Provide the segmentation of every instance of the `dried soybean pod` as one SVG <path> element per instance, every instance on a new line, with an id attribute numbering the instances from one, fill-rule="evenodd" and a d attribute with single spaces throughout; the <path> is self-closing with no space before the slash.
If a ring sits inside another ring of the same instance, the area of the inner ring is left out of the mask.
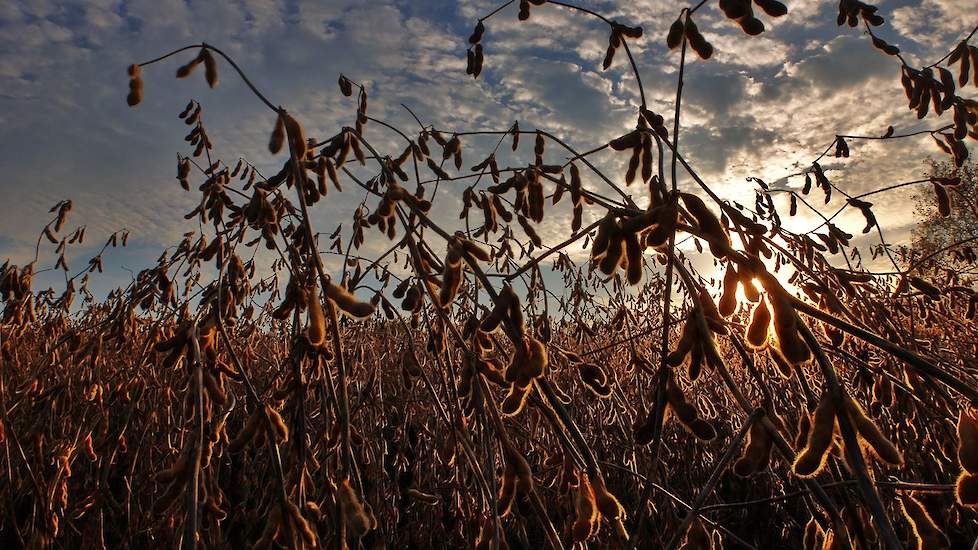
<path id="1" fill-rule="evenodd" d="M 709 441 L 715 438 L 716 434 L 715 430 L 710 423 L 698 418 L 698 413 L 695 407 L 687 401 L 682 391 L 675 382 L 674 378 L 670 375 L 669 381 L 667 383 L 666 395 L 669 407 L 683 426 L 698 438 L 704 441 Z"/>
<path id="2" fill-rule="evenodd" d="M 353 294 L 344 288 L 333 283 L 328 283 L 325 292 L 327 297 L 343 311 L 353 317 L 358 318 L 366 318 L 373 314 L 375 307 L 367 302 L 361 302 L 356 299 Z"/>
<path id="3" fill-rule="evenodd" d="M 129 86 L 130 90 L 127 96 L 127 103 L 131 108 L 142 102 L 144 85 L 140 75 L 140 66 L 134 64 L 129 66 L 128 73 L 130 77 Z"/>
<path id="4" fill-rule="evenodd" d="M 202 379 L 206 393 L 211 400 L 217 404 L 222 405 L 226 402 L 227 398 L 226 394 L 217 380 L 209 371 L 205 370 L 202 373 Z"/>
<path id="5" fill-rule="evenodd" d="M 339 77 L 338 82 L 341 92 L 344 96 L 349 97 L 352 95 L 352 82 L 348 78 L 341 74 Z"/>
<path id="6" fill-rule="evenodd" d="M 674 200 L 669 199 L 662 207 L 663 209 L 658 218 L 658 224 L 650 231 L 646 235 L 646 245 L 655 248 L 661 248 L 667 244 L 670 236 L 674 234 L 678 220 L 678 203 Z"/>
<path id="7" fill-rule="evenodd" d="M 768 347 L 768 354 L 782 376 L 787 379 L 791 378 L 794 371 L 791 365 L 787 363 L 780 353 L 775 348 Z"/>
<path id="8" fill-rule="evenodd" d="M 437 504 L 442 501 L 440 496 L 433 494 L 426 493 L 414 488 L 410 488 L 406 491 L 406 495 L 414 500 L 428 504 Z"/>
<path id="9" fill-rule="evenodd" d="M 631 184 L 635 180 L 641 157 L 641 147 L 634 147 L 627 166 L 625 181 L 626 186 Z"/>
<path id="10" fill-rule="evenodd" d="M 778 0 L 755 0 L 755 3 L 768 15 L 772 17 L 780 17 L 787 14 L 788 12 L 787 6 Z"/>
<path id="11" fill-rule="evenodd" d="M 714 50 L 713 46 L 709 43 L 698 29 L 691 17 L 687 16 L 685 29 L 685 33 L 689 41 L 691 48 L 697 53 L 700 58 L 705 60 L 710 58 L 713 54 Z"/>
<path id="12" fill-rule="evenodd" d="M 629 284 L 633 285 L 638 284 L 641 280 L 643 272 L 642 249 L 637 234 L 633 233 L 626 233 L 624 241 L 625 243 L 625 252 L 627 260 L 627 277 Z"/>
<path id="13" fill-rule="evenodd" d="M 462 247 L 467 254 L 481 261 L 486 262 L 491 261 L 491 256 L 489 252 L 477 244 L 464 238 L 461 242 Z"/>
<path id="14" fill-rule="evenodd" d="M 308 322 L 308 327 L 306 335 L 311 345 L 315 347 L 322 345 L 325 340 L 326 334 L 326 320 L 322 305 L 314 286 L 309 295 Z"/>
<path id="15" fill-rule="evenodd" d="M 602 272 L 607 275 L 612 275 L 621 263 L 624 256 L 624 242 L 622 233 L 615 228 L 610 237 L 609 244 L 606 253 L 599 263 L 599 267 Z"/>
<path id="16" fill-rule="evenodd" d="M 204 47 L 201 51 L 200 55 L 203 61 L 205 68 L 205 78 L 210 88 L 216 87 L 218 80 L 218 75 L 216 61 L 208 48 Z"/>
<path id="17" fill-rule="evenodd" d="M 652 139 L 647 136 L 643 136 L 642 144 L 641 163 L 641 174 L 643 182 L 649 182 L 653 175 L 653 160 Z"/>
<path id="18" fill-rule="evenodd" d="M 685 27 L 682 21 L 682 17 L 681 17 L 674 21 L 669 30 L 667 35 L 666 42 L 668 48 L 671 49 L 678 47 L 682 40 L 684 35 Z"/>
<path id="19" fill-rule="evenodd" d="M 282 116 L 276 116 L 276 123 L 271 134 L 269 144 L 269 151 L 273 154 L 277 154 L 280 152 L 285 140 L 285 125 Z"/>
<path id="20" fill-rule="evenodd" d="M 800 335 L 797 324 L 798 320 L 789 296 L 774 276 L 765 272 L 761 278 L 763 284 L 768 293 L 769 302 L 779 351 L 788 362 L 795 365 L 805 363 L 811 359 L 811 351 Z"/>
<path id="21" fill-rule="evenodd" d="M 806 447 L 797 455 L 793 468 L 795 475 L 804 478 L 816 476 L 823 468 L 827 459 L 835 431 L 837 407 L 829 392 L 824 392 L 812 417 L 812 425 L 809 431 Z"/>
<path id="22" fill-rule="evenodd" d="M 615 221 L 611 216 L 607 216 L 599 225 L 592 245 L 591 254 L 592 259 L 598 259 L 604 256 L 608 249 Z"/>
<path id="23" fill-rule="evenodd" d="M 892 382 L 884 376 L 879 376 L 874 382 L 872 389 L 874 402 L 880 404 L 885 407 L 891 407 L 894 403 L 894 396 Z"/>
<path id="24" fill-rule="evenodd" d="M 669 353 L 666 359 L 667 364 L 674 367 L 681 365 L 694 346 L 698 344 L 699 338 L 699 333 L 695 321 L 689 318 L 684 325 L 679 341 L 677 343 L 676 349 Z"/>
<path id="25" fill-rule="evenodd" d="M 535 489 L 535 482 L 529 464 L 523 455 L 515 448 L 504 444 L 503 449 L 505 458 L 507 462 L 513 465 L 513 470 L 516 476 L 518 490 L 525 495 L 532 493 Z"/>
<path id="26" fill-rule="evenodd" d="M 639 131 L 634 130 L 610 141 L 608 146 L 617 151 L 631 150 L 641 146 L 642 135 Z"/>
<path id="27" fill-rule="evenodd" d="M 295 118 L 288 114 L 284 114 L 282 118 L 284 119 L 284 124 L 291 148 L 297 159 L 301 159 L 305 157 L 307 148 L 307 144 L 302 127 Z"/>
<path id="28" fill-rule="evenodd" d="M 539 340 L 531 336 L 527 338 L 527 355 L 526 368 L 528 375 L 534 378 L 539 377 L 545 374 L 549 362 L 548 357 L 548 353 L 545 345 Z"/>
<path id="29" fill-rule="evenodd" d="M 951 204 L 950 197 L 945 188 L 941 185 L 935 182 L 933 186 L 938 206 L 938 211 L 942 217 L 948 217 L 951 213 Z"/>
<path id="30" fill-rule="evenodd" d="M 607 383 L 607 376 L 601 367 L 592 363 L 581 363 L 577 368 L 581 380 L 588 388 L 593 393 L 600 398 L 604 399 L 611 395 L 611 389 Z"/>
<path id="31" fill-rule="evenodd" d="M 184 65 L 180 66 L 177 70 L 176 75 L 177 78 L 185 78 L 190 75 L 197 66 L 203 61 L 203 57 L 199 54 L 190 61 Z"/>
<path id="32" fill-rule="evenodd" d="M 736 293 L 739 282 L 737 271 L 733 262 L 729 262 L 724 276 L 722 286 L 722 293 L 718 305 L 718 310 L 721 316 L 725 317 L 729 317 L 736 312 L 737 300 Z"/>
<path id="33" fill-rule="evenodd" d="M 750 346 L 756 349 L 762 348 L 767 344 L 771 317 L 770 311 L 764 297 L 763 296 L 754 309 L 745 336 L 746 340 Z"/>

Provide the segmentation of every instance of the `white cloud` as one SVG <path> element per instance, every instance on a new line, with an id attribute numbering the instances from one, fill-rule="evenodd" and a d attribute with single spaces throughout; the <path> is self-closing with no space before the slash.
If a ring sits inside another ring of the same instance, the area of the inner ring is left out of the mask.
<path id="1" fill-rule="evenodd" d="M 371 114 L 414 132 L 417 125 L 399 103 L 409 104 L 424 121 L 442 128 L 505 129 L 516 119 L 526 128 L 544 127 L 584 151 L 607 141 L 633 125 L 639 95 L 622 51 L 609 71 L 599 69 L 609 37 L 605 24 L 555 6 L 534 7 L 530 21 L 519 22 L 513 5 L 486 22 L 484 75 L 478 82 L 464 75 L 466 41 L 476 19 L 496 7 L 496 0 L 469 0 L 432 6 L 392 1 L 336 1 L 189 3 L 176 0 L 145 0 L 53 3 L 33 0 L 0 4 L 0 161 L 6 169 L 0 184 L 7 200 L 0 211 L 6 226 L 0 256 L 29 257 L 48 207 L 63 198 L 75 199 L 74 221 L 88 224 L 91 242 L 123 226 L 148 250 L 174 243 L 189 224 L 181 216 L 193 207 L 195 194 L 183 194 L 173 178 L 175 152 L 184 152 L 185 127 L 174 116 L 190 96 L 201 100 L 217 154 L 233 161 L 243 153 L 269 172 L 277 167 L 264 148 L 273 118 L 222 62 L 219 89 L 208 90 L 199 75 L 177 82 L 172 71 L 193 53 L 145 69 L 146 99 L 135 111 L 125 108 L 125 66 L 185 44 L 207 41 L 229 52 L 267 94 L 299 117 L 310 135 L 328 136 L 353 120 L 355 102 L 339 95 L 335 81 L 340 71 L 368 86 Z M 748 38 L 711 3 L 694 17 L 717 50 L 712 61 L 691 60 L 687 68 L 681 148 L 723 196 L 752 203 L 748 174 L 775 180 L 810 162 L 838 132 L 879 134 L 892 122 L 901 130 L 922 127 L 906 110 L 894 60 L 873 49 L 860 29 L 836 28 L 832 2 L 789 2 L 790 14 L 776 23 L 765 17 L 767 33 Z M 626 3 L 590 2 L 585 4 L 624 23 L 643 25 L 645 37 L 631 42 L 651 107 L 671 119 L 679 54 L 665 50 L 664 35 L 682 6 L 653 0 Z M 853 157 L 832 172 L 833 181 L 860 191 L 919 172 L 921 158 L 935 152 L 926 139 L 894 143 L 852 142 Z M 895 31 L 908 34 L 907 54 L 929 57 L 953 40 L 976 11 L 976 1 L 924 0 L 912 6 L 896 7 L 888 17 Z M 315 221 L 322 230 L 346 219 L 364 195 L 349 185 L 345 194 L 331 193 Z M 567 208 L 559 207 L 539 229 L 551 244 L 566 236 Z M 448 224 L 456 223 L 461 184 L 451 184 L 438 192 L 447 200 L 437 214 Z M 401 152 L 403 140 L 377 125 L 369 124 L 366 137 L 385 151 Z M 600 153 L 594 160 L 615 181 L 622 180 L 627 154 Z M 494 139 L 465 140 L 467 166 L 484 158 Z M 907 225 L 897 198 L 881 197 L 876 201 L 896 227 Z M 919 12 L 942 16 L 942 34 L 918 23 Z M 513 163 L 529 163 L 531 145 L 524 144 Z M 559 162 L 567 154 L 550 146 L 547 157 Z M 607 190 L 595 176 L 585 177 L 589 188 Z"/>

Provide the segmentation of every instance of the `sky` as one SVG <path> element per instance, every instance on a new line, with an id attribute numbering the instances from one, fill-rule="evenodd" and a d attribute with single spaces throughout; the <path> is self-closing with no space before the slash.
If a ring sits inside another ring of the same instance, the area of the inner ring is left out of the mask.
<path id="1" fill-rule="evenodd" d="M 231 164 L 242 156 L 269 172 L 282 164 L 266 148 L 274 118 L 221 61 L 219 87 L 209 90 L 201 74 L 179 81 L 172 75 L 194 52 L 146 68 L 144 102 L 134 109 L 126 107 L 126 66 L 189 44 L 208 42 L 229 53 L 268 97 L 299 118 L 309 136 L 327 137 L 353 122 L 355 103 L 341 95 L 335 82 L 340 72 L 367 86 L 372 116 L 413 132 L 418 127 L 401 104 L 409 106 L 426 123 L 450 130 L 504 130 L 517 120 L 522 128 L 543 128 L 582 151 L 598 146 L 632 128 L 639 101 L 636 84 L 620 54 L 609 71 L 600 70 L 608 38 L 607 25 L 556 6 L 533 7 L 531 20 L 519 23 L 514 4 L 486 22 L 484 70 L 478 81 L 465 75 L 465 43 L 477 19 L 499 5 L 487 0 L 302 0 L 274 1 L 94 0 L 71 2 L 9 0 L 0 4 L 0 249 L 0 258 L 23 264 L 32 261 L 40 231 L 50 219 L 49 207 L 68 198 L 75 204 L 64 234 L 85 224 L 87 240 L 68 254 L 74 274 L 115 230 L 129 230 L 129 248 L 104 255 L 105 272 L 92 286 L 96 292 L 127 284 L 133 271 L 152 266 L 161 252 L 197 226 L 183 218 L 198 202 L 200 194 L 183 192 L 175 178 L 177 153 L 188 154 L 183 138 L 188 128 L 176 117 L 190 98 L 200 100 L 216 155 Z M 694 16 L 716 53 L 708 62 L 692 58 L 686 70 L 680 148 L 719 196 L 752 205 L 754 185 L 745 179 L 753 175 L 779 186 L 801 187 L 801 178 L 783 179 L 809 165 L 838 134 L 881 135 L 891 123 L 899 134 L 948 124 L 951 115 L 919 121 L 906 108 L 897 61 L 873 48 L 863 30 L 835 26 L 836 1 L 786 0 L 790 14 L 777 20 L 761 16 L 768 30 L 759 37 L 747 37 L 710 2 Z M 876 3 L 887 22 L 878 34 L 901 48 L 910 64 L 933 63 L 978 22 L 978 0 L 883 0 Z M 687 3 L 662 0 L 611 2 L 580 0 L 579 4 L 626 24 L 643 26 L 646 35 L 630 42 L 652 110 L 672 116 L 679 53 L 665 48 L 666 30 Z M 822 161 L 830 179 L 852 194 L 924 176 L 926 158 L 942 156 L 927 136 L 913 139 L 850 143 L 852 157 Z M 889 242 L 906 242 L 913 226 L 912 188 L 874 197 L 875 211 Z M 364 197 L 348 187 L 343 193 L 331 193 L 313 214 L 317 230 L 329 231 L 348 217 Z M 557 208 L 538 228 L 546 244 L 556 244 L 568 234 L 569 208 Z M 450 225 L 460 209 L 461 185 L 445 185 L 435 217 Z M 404 147 L 397 136 L 377 125 L 368 125 L 366 138 L 395 156 Z M 622 181 L 627 154 L 602 153 L 597 162 Z M 489 140 L 464 141 L 466 168 L 485 158 Z M 857 210 L 842 215 L 840 227 L 858 235 L 864 221 Z M 794 230 L 813 226 L 815 216 L 805 212 L 785 224 Z M 38 269 L 54 264 L 53 248 L 44 242 Z M 386 243 L 375 235 L 364 250 L 366 256 Z M 532 145 L 522 146 L 519 163 L 532 162 Z M 635 184 L 628 191 L 643 205 L 644 192 Z M 585 185 L 604 192 L 596 178 L 585 177 Z M 41 285 L 58 278 L 50 272 L 38 278 Z M 832 213 L 842 202 L 837 198 L 823 209 Z M 693 190 L 689 179 L 680 179 L 681 189 Z M 879 242 L 874 233 L 856 244 Z M 551 147 L 552 161 L 564 159 Z"/>

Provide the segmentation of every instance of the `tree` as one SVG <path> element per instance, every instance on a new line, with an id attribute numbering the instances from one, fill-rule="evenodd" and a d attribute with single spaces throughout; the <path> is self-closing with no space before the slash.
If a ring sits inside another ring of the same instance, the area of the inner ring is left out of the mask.
<path id="1" fill-rule="evenodd" d="M 957 169 L 947 161 L 929 161 L 931 182 L 926 191 L 919 191 L 913 195 L 917 225 L 913 230 L 908 259 L 911 263 L 921 262 L 923 267 L 946 273 L 952 273 L 966 281 L 978 275 L 976 256 L 978 249 L 978 165 L 969 163 Z M 947 209 L 940 204 L 942 200 L 948 205 Z M 948 182 L 953 184 L 947 185 L 938 182 Z"/>

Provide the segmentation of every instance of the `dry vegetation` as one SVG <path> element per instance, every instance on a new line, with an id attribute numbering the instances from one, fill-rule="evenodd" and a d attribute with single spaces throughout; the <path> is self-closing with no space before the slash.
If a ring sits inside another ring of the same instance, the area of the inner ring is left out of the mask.
<path id="1" fill-rule="evenodd" d="M 193 230 L 124 288 L 99 301 L 86 290 L 90 274 L 102 270 L 102 255 L 128 237 L 115 233 L 85 268 L 71 273 L 66 253 L 84 241 L 84 229 L 66 230 L 71 202 L 57 204 L 43 233 L 68 281 L 63 292 L 32 290 L 32 276 L 40 263 L 2 266 L 0 547 L 358 547 L 877 548 L 970 548 L 978 532 L 978 413 L 975 237 L 900 252 L 885 242 L 866 195 L 853 196 L 831 182 L 818 163 L 827 155 L 848 156 L 850 143 L 931 134 L 953 163 L 930 179 L 887 186 L 872 193 L 925 184 L 942 217 L 977 216 L 973 176 L 960 177 L 978 121 L 978 103 L 957 94 L 978 82 L 978 49 L 964 40 L 933 66 L 913 67 L 872 32 L 885 22 L 875 8 L 853 0 L 841 0 L 839 24 L 857 27 L 900 66 L 910 108 L 929 121 L 946 110 L 954 120 L 925 132 L 839 137 L 802 173 L 803 191 L 774 190 L 755 178 L 757 201 L 750 208 L 718 197 L 680 154 L 682 77 L 687 55 L 709 58 L 714 50 L 692 22 L 698 10 L 719 9 L 750 36 L 764 32 L 764 19 L 785 14 L 775 0 L 721 0 L 683 9 L 666 40 L 681 53 L 674 113 L 658 114 L 641 105 L 634 130 L 588 151 L 576 151 L 544 129 L 453 132 L 418 120 L 418 128 L 396 129 L 368 115 L 367 90 L 343 75 L 338 87 L 356 109 L 354 124 L 325 139 L 305 135 L 298 119 L 268 99 L 234 62 L 211 44 L 189 46 L 129 69 L 131 106 L 143 100 L 143 74 L 171 57 L 192 56 L 176 76 L 203 75 L 216 86 L 219 66 L 231 69 L 269 109 L 270 150 L 284 160 L 279 173 L 263 175 L 246 160 L 216 160 L 198 101 L 181 112 L 193 153 L 179 159 L 178 180 L 201 201 L 187 217 Z M 868 272 L 849 235 L 814 203 L 840 193 L 879 236 L 871 256 L 892 262 L 892 272 Z M 629 45 L 644 32 L 562 2 L 521 1 L 518 18 L 563 8 L 607 24 L 611 34 L 605 64 L 629 63 L 645 100 Z M 339 192 L 364 194 L 362 206 L 332 233 L 317 233 L 309 212 Z M 441 185 L 464 189 L 460 228 L 442 226 L 428 217 Z M 487 23 L 516 11 L 512 1 L 480 20 L 469 42 L 469 74 L 480 76 Z M 690 239 L 717 260 L 721 294 L 711 296 L 712 273 L 700 274 L 675 243 Z M 787 231 L 780 222 L 800 207 L 816 213 L 825 223 L 803 235 Z M 534 227 L 547 215 L 569 220 L 566 241 L 544 245 Z M 601 172 L 590 159 L 630 154 L 625 178 Z M 463 162 L 463 152 L 478 136 L 494 136 L 493 155 Z M 386 155 L 371 145 L 370 132 L 399 134 L 405 146 Z M 495 151 L 509 146 L 528 163 L 499 167 Z M 617 182 L 639 186 L 649 205 L 637 207 Z M 390 248 L 370 258 L 358 255 L 368 237 Z M 576 265 L 566 251 L 572 246 L 589 248 L 592 261 Z M 342 273 L 326 272 L 325 255 L 343 257 Z M 677 170 L 690 174 L 698 188 L 677 189 Z M 542 266 L 558 271 L 561 288 L 548 287 Z M 256 258 L 273 257 L 271 271 L 256 270 Z"/>

